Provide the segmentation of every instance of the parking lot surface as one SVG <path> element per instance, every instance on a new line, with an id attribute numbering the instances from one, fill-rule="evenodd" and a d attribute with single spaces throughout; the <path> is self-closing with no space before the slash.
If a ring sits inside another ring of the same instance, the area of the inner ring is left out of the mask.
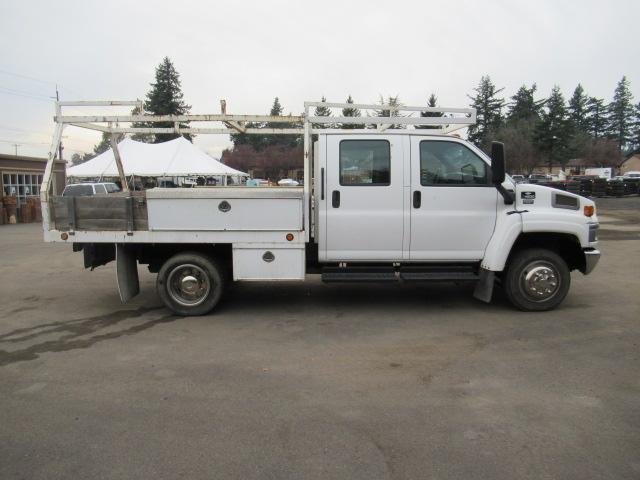
<path id="1" fill-rule="evenodd" d="M 40 225 L 0 226 L 0 479 L 236 478 L 241 479 L 552 479 L 628 479 L 640 477 L 640 197 L 598 200 L 603 258 L 591 277 L 573 273 L 571 293 L 557 311 L 543 313 L 521 313 L 510 308 L 500 291 L 490 306 L 473 300 L 471 286 L 437 285 L 325 285 L 313 278 L 304 283 L 235 285 L 214 315 L 179 319 L 163 307 L 154 290 L 155 277 L 140 267 L 142 293 L 127 305 L 119 303 L 113 264 L 92 271 L 82 269 L 82 255 L 71 253 L 71 246 L 42 243 Z"/>

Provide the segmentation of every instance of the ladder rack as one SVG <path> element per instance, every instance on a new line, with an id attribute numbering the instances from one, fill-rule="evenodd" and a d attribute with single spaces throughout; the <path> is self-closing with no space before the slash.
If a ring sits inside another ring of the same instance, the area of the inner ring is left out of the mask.
<path id="1" fill-rule="evenodd" d="M 115 137 L 122 134 L 233 134 L 304 135 L 304 224 L 308 241 L 310 209 L 311 135 L 321 133 L 355 133 L 378 134 L 394 132 L 414 131 L 415 127 L 432 127 L 428 130 L 421 130 L 423 134 L 446 134 L 476 124 L 476 110 L 471 108 L 453 108 L 418 106 L 317 102 L 304 102 L 304 113 L 300 115 L 277 116 L 263 115 L 238 115 L 226 113 L 226 101 L 221 100 L 221 114 L 159 115 L 145 115 L 143 101 L 59 101 L 55 102 L 55 127 L 41 189 L 41 196 L 44 230 L 51 230 L 48 205 L 52 184 L 52 176 L 54 161 L 65 127 L 70 126 L 112 134 L 111 143 L 118 169 L 123 177 L 122 164 Z M 124 107 L 135 107 L 142 113 L 134 115 L 63 115 L 63 108 L 68 107 Z M 364 116 L 316 116 L 309 110 L 316 107 L 326 107 L 332 109 L 359 109 Z M 357 125 L 365 127 L 347 130 L 334 127 L 341 124 Z M 198 122 L 221 123 L 218 127 L 190 125 Z M 371 111 L 382 111 L 389 114 L 383 117 L 372 115 Z M 270 127 L 256 128 L 250 124 L 268 123 Z M 164 124 L 159 126 L 132 126 L 136 123 L 153 124 Z M 421 116 L 420 112 L 440 114 L 440 116 Z M 123 189 L 126 189 L 126 180 L 122 178 Z M 278 124 L 283 126 L 276 129 L 272 124 Z"/>

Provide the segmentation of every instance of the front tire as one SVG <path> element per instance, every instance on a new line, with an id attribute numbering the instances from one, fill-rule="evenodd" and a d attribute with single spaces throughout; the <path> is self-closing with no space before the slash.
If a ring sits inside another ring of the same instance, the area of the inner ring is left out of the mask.
<path id="1" fill-rule="evenodd" d="M 182 316 L 196 316 L 208 314 L 218 303 L 223 293 L 226 282 L 226 274 L 215 260 L 203 254 L 195 252 L 187 252 L 175 255 L 167 260 L 159 270 L 157 280 L 157 289 L 159 295 L 167 307 L 175 313 Z"/>
<path id="2" fill-rule="evenodd" d="M 564 299 L 569 291 L 571 279 L 570 271 L 565 261 L 555 252 L 547 249 L 533 248 L 519 251 L 512 258 L 507 269 L 503 284 L 506 295 L 510 302 L 517 308 L 524 311 L 546 311 L 556 308 Z"/>

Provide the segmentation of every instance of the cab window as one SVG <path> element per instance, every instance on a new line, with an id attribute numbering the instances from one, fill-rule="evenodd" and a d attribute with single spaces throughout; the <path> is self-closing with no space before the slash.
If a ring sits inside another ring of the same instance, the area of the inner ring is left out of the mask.
<path id="1" fill-rule="evenodd" d="M 420 184 L 426 186 L 432 186 L 479 185 L 484 186 L 488 185 L 487 170 L 487 165 L 482 159 L 465 145 L 455 142 L 445 141 L 425 140 L 420 143 Z"/>
<path id="2" fill-rule="evenodd" d="M 347 186 L 381 186 L 390 185 L 390 143 L 386 140 L 344 140 L 340 142 L 340 185 Z"/>

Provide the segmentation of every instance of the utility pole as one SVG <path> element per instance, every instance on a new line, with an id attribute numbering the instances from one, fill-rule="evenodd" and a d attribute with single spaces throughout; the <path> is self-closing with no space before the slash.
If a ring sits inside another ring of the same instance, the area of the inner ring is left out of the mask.
<path id="1" fill-rule="evenodd" d="M 16 143 L 14 144 L 13 145 L 15 149 L 15 155 L 17 158 L 18 154 L 18 147 L 21 145 Z"/>

